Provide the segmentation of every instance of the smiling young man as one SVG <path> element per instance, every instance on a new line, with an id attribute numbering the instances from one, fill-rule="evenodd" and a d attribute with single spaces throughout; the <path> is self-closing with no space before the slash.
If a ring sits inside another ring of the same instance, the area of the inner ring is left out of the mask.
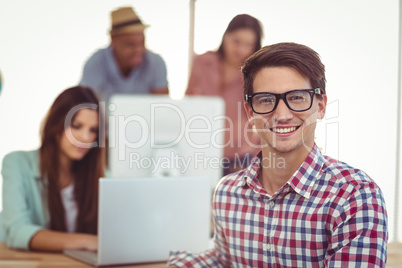
<path id="1" fill-rule="evenodd" d="M 324 117 L 327 100 L 325 86 L 325 69 L 317 53 L 308 47 L 293 43 L 279 43 L 263 48 L 248 58 L 243 67 L 245 95 L 245 107 L 250 121 L 255 127 L 261 141 L 262 150 L 249 167 L 239 172 L 224 177 L 217 186 L 213 201 L 213 214 L 215 226 L 215 248 L 199 254 L 193 254 L 185 252 L 172 252 L 168 265 L 180 267 L 385 267 L 386 260 L 387 226 L 387 214 L 383 196 L 378 186 L 367 174 L 346 164 L 322 155 L 314 140 L 316 121 Z"/>

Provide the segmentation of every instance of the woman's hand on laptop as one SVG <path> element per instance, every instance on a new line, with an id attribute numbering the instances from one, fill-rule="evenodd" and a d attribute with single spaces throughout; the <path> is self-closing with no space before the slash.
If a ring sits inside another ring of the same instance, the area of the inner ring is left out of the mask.
<path id="1" fill-rule="evenodd" d="M 98 238 L 96 235 L 86 234 L 77 234 L 77 236 L 81 236 L 80 237 L 76 239 L 80 239 L 82 244 L 83 249 L 91 251 L 97 251 L 98 247 Z"/>
<path id="2" fill-rule="evenodd" d="M 40 230 L 31 238 L 29 246 L 30 250 L 56 251 L 62 251 L 66 249 L 83 249 L 91 251 L 97 251 L 98 245 L 98 239 L 96 235 L 79 233 L 71 233 L 61 232 L 49 230 Z"/>
<path id="3" fill-rule="evenodd" d="M 97 236 L 92 234 L 78 233 L 68 233 L 66 239 L 65 249 L 77 249 L 91 251 L 97 251 L 98 247 L 98 238 Z"/>

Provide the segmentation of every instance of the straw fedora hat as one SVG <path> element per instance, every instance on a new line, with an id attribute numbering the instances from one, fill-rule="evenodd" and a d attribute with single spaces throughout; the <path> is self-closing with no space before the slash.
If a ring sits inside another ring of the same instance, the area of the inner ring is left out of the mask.
<path id="1" fill-rule="evenodd" d="M 110 33 L 112 36 L 121 34 L 141 32 L 150 25 L 144 25 L 134 11 L 132 7 L 121 7 L 111 12 L 111 26 Z"/>

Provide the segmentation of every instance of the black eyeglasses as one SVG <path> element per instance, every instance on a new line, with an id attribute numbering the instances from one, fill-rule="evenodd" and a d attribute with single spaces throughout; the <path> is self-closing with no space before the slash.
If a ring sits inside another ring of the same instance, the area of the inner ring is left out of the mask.
<path id="1" fill-rule="evenodd" d="M 320 88 L 316 88 L 314 89 L 298 89 L 279 94 L 267 92 L 261 92 L 250 94 L 245 96 L 246 101 L 250 104 L 253 111 L 257 114 L 267 114 L 273 112 L 276 108 L 278 104 L 280 99 L 282 99 L 288 108 L 293 111 L 298 112 L 302 112 L 310 109 L 313 102 L 313 98 L 314 94 L 321 94 Z"/>

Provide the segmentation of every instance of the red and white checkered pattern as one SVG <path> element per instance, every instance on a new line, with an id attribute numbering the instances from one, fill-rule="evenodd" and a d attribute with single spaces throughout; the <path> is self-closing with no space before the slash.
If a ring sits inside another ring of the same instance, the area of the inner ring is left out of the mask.
<path id="1" fill-rule="evenodd" d="M 386 258 L 387 228 L 387 214 L 383 196 L 380 189 L 368 175 L 343 163 L 322 155 L 316 145 L 304 162 L 286 184 L 273 196 L 268 195 L 259 182 L 258 177 L 261 160 L 261 152 L 248 168 L 223 178 L 215 191 L 213 203 L 213 213 L 215 225 L 215 249 L 196 254 L 185 252 L 172 252 L 168 264 L 180 267 L 385 267 Z"/>

